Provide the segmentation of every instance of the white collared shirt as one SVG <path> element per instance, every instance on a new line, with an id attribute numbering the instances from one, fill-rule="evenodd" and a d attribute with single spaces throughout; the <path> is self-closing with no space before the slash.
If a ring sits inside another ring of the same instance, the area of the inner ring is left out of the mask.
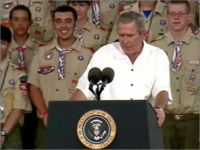
<path id="1" fill-rule="evenodd" d="M 171 100 L 170 80 L 169 75 L 169 62 L 167 56 L 164 51 L 158 48 L 148 44 L 144 42 L 143 50 L 133 64 L 128 57 L 124 52 L 121 47 L 119 42 L 115 43 L 109 44 L 102 47 L 94 54 L 87 68 L 87 69 L 79 80 L 77 87 L 79 89 L 83 92 L 88 99 L 94 99 L 95 96 L 91 93 L 89 89 L 88 73 L 91 68 L 96 67 L 100 68 L 102 70 L 107 67 L 109 67 L 113 69 L 115 73 L 113 81 L 107 85 L 101 95 L 101 100 L 128 100 L 132 99 L 134 100 L 155 99 L 158 93 L 162 91 L 168 91 Z"/>

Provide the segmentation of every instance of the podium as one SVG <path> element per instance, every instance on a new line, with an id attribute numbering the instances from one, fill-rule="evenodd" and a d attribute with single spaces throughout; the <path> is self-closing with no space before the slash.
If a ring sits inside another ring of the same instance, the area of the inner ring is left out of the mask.
<path id="1" fill-rule="evenodd" d="M 103 149 L 163 149 L 163 141 L 161 132 L 161 128 L 157 125 L 157 121 L 156 114 L 150 103 L 146 100 L 117 100 L 109 101 L 106 100 L 102 101 L 54 101 L 50 102 L 49 107 L 49 118 L 48 122 L 46 148 L 51 149 L 88 149 L 80 141 L 77 135 L 77 125 L 82 115 L 89 111 L 94 110 L 102 110 L 106 112 L 111 115 L 114 120 L 116 124 L 116 134 L 114 139 L 111 144 Z"/>

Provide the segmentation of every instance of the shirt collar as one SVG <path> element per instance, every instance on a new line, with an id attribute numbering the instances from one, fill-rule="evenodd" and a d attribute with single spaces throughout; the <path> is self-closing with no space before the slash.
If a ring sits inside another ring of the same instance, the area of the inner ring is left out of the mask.
<path id="1" fill-rule="evenodd" d="M 70 48 L 75 51 L 80 52 L 80 48 L 79 50 L 78 48 L 80 44 L 78 40 L 76 39 L 74 43 L 72 44 Z M 56 37 L 52 42 L 50 48 L 52 50 L 57 49 L 55 48 L 59 45 Z"/>
<path id="2" fill-rule="evenodd" d="M 188 44 L 189 44 L 191 40 L 191 36 L 192 32 L 190 28 L 189 28 L 185 35 L 181 41 L 182 42 Z M 167 44 L 169 45 L 173 43 L 174 43 L 175 40 L 174 39 L 171 33 L 172 32 L 168 32 L 167 40 Z"/>
<path id="3" fill-rule="evenodd" d="M 34 41 L 32 36 L 29 35 L 28 39 L 27 40 L 24 45 L 25 47 L 30 49 L 31 51 L 34 44 Z M 13 37 L 12 36 L 12 40 L 10 49 L 15 49 L 21 46 L 15 41 Z"/>

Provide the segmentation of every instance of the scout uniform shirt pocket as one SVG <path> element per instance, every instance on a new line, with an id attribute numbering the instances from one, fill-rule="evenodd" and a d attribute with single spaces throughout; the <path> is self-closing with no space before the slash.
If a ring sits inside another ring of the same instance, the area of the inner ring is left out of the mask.
<path id="1" fill-rule="evenodd" d="M 191 64 L 186 64 L 184 68 L 185 73 L 183 75 L 183 83 L 182 87 L 184 88 L 182 96 L 184 100 L 185 98 L 184 105 L 192 106 L 196 108 L 199 107 L 197 103 L 198 103 L 199 99 L 200 86 L 199 84 L 200 76 L 199 65 Z M 187 92 L 184 92 L 185 90 Z"/>

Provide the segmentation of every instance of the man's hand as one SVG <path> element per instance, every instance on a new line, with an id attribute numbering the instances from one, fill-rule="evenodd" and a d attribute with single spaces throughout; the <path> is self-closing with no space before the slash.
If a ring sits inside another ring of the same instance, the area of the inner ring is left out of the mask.
<path id="1" fill-rule="evenodd" d="M 158 126 L 162 126 L 163 123 L 165 119 L 165 114 L 164 110 L 160 107 L 156 107 L 154 108 L 157 115 L 157 117 L 158 121 L 157 119 Z"/>

